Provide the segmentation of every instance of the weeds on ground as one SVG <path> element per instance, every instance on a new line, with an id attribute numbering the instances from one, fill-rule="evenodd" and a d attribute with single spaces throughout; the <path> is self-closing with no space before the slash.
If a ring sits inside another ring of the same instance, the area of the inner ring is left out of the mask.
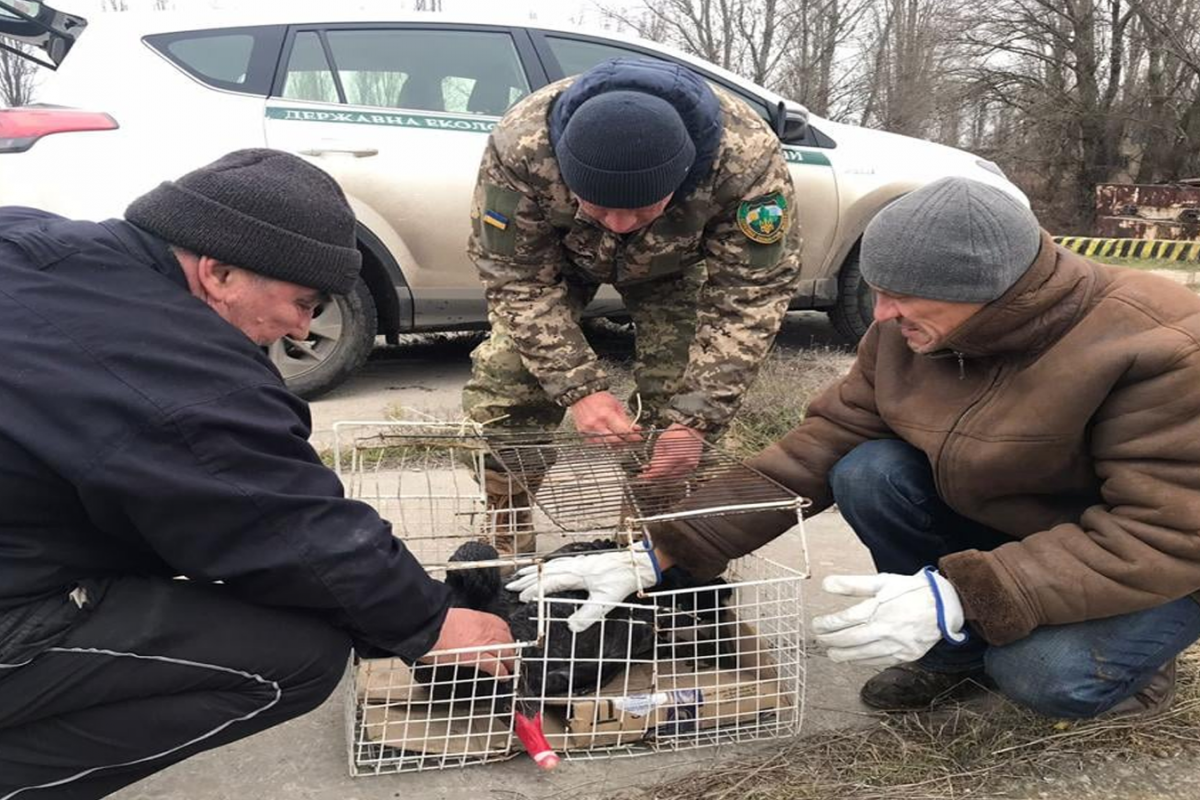
<path id="1" fill-rule="evenodd" d="M 1151 758 L 1162 759 L 1200 753 L 1200 649 L 1193 648 L 1180 657 L 1177 700 L 1168 712 L 1152 718 L 1063 722 L 1040 717 L 1002 701 L 958 705 L 949 711 L 882 716 L 878 725 L 866 729 L 834 732 L 796 740 L 770 755 L 758 755 L 653 786 L 632 796 L 645 800 L 940 800 L 984 793 L 991 798 L 1005 797 L 1007 787 L 1020 794 L 1019 784 L 1051 775 L 1075 775 L 1108 762 Z"/>
<path id="2" fill-rule="evenodd" d="M 353 465 L 373 471 L 414 468 L 414 464 L 428 466 L 438 462 L 435 456 L 444 456 L 480 446 L 469 435 L 472 430 L 469 423 L 461 422 L 462 413 L 445 408 L 422 409 L 399 404 L 388 407 L 385 419 L 404 423 L 393 428 L 368 426 L 364 429 L 347 428 L 341 444 L 341 467 L 348 470 Z M 334 446 L 320 448 L 317 453 L 323 464 L 330 468 L 336 468 L 338 461 Z"/>
<path id="3" fill-rule="evenodd" d="M 804 418 L 808 405 L 825 388 L 847 372 L 854 359 L 853 353 L 830 347 L 813 347 L 801 350 L 774 351 L 762 367 L 757 379 L 750 389 L 724 440 L 725 446 L 740 457 L 749 457 L 781 438 Z"/>
<path id="4" fill-rule="evenodd" d="M 738 457 L 749 457 L 779 439 L 802 420 L 809 404 L 825 387 L 846 373 L 854 359 L 853 353 L 827 346 L 795 350 L 774 350 L 764 363 L 755 382 L 746 394 L 743 404 L 722 440 L 722 446 Z M 630 363 L 606 359 L 604 366 L 613 381 L 613 392 L 619 397 L 629 397 L 634 387 Z"/>
<path id="5" fill-rule="evenodd" d="M 1089 258 L 1100 263 L 1145 270 L 1168 270 L 1189 272 L 1200 271 L 1200 262 L 1194 261 L 1182 261 L 1148 258 L 1136 258 L 1113 256 L 1104 256 L 1094 255 Z"/>

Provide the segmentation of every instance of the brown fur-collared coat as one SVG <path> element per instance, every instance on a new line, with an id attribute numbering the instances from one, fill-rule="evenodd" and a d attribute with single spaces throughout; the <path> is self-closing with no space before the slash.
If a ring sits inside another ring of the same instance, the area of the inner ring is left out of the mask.
<path id="1" fill-rule="evenodd" d="M 822 393 L 799 426 L 751 460 L 751 465 L 814 502 L 812 513 L 831 504 L 827 475 L 836 462 L 856 446 L 870 439 L 901 438 L 929 457 L 940 496 L 956 512 L 1012 536 L 1014 540 L 990 552 L 967 550 L 944 557 L 938 567 L 959 591 L 968 619 L 989 642 L 1000 645 L 1022 638 L 1039 626 L 1102 618 L 1152 607 L 1200 591 L 1200 297 L 1172 281 L 1142 272 L 1100 265 L 1058 247 L 1044 234 L 1040 255 L 1019 282 L 949 335 L 931 356 L 911 352 L 894 321 L 872 326 L 848 375 Z M 654 534 L 656 545 L 700 577 L 720 572 L 727 560 L 756 549 L 795 524 L 789 513 L 756 513 L 661 526 Z"/>

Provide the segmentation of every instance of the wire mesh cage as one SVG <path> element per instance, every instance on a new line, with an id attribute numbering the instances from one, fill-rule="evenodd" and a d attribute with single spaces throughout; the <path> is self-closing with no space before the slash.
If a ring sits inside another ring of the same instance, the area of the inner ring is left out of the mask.
<path id="1" fill-rule="evenodd" d="M 434 577 L 450 585 L 455 605 L 489 611 L 506 619 L 513 634 L 511 677 L 500 681 L 461 661 L 469 651 L 433 654 L 434 663 L 408 666 L 398 659 L 357 660 L 347 710 L 350 773 L 358 775 L 441 769 L 507 759 L 528 751 L 537 759 L 594 759 L 795 735 L 803 718 L 805 659 L 802 582 L 807 575 L 807 552 L 799 570 L 753 555 L 738 560 L 717 581 L 664 585 L 606 605 L 604 618 L 583 632 L 572 632 L 566 620 L 588 600 L 585 591 L 548 593 L 542 582 L 542 565 L 555 558 L 626 546 L 631 539 L 646 539 L 648 523 L 776 508 L 795 514 L 802 542 L 801 499 L 713 446 L 705 446 L 697 466 L 680 480 L 645 480 L 658 432 L 646 431 L 640 441 L 620 442 L 568 434 L 485 432 L 468 424 L 423 422 L 348 422 L 335 425 L 334 460 L 350 496 L 374 505 Z M 503 589 L 504 575 L 525 565 L 535 565 L 538 582 L 531 603 Z"/>
<path id="2" fill-rule="evenodd" d="M 537 505 L 562 531 L 583 532 L 599 529 L 631 530 L 638 533 L 649 523 L 691 516 L 714 516 L 770 509 L 795 509 L 797 496 L 712 444 L 704 442 L 694 466 L 681 477 L 649 477 L 655 458 L 681 456 L 689 448 L 689 439 L 660 439 L 661 431 L 648 431 L 632 439 L 612 434 L 587 436 L 572 432 L 515 432 L 488 432 L 487 447 L 500 468 L 529 493 L 535 496 Z M 690 508 L 687 500 L 694 496 L 703 488 L 704 503 Z"/>

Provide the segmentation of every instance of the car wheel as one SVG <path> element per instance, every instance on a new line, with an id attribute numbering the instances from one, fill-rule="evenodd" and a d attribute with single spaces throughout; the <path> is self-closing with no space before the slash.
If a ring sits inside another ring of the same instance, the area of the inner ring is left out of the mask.
<path id="1" fill-rule="evenodd" d="M 332 302 L 319 307 L 314 314 L 307 339 L 300 342 L 287 336 L 269 348 L 269 355 L 292 391 L 305 399 L 313 399 L 341 384 L 366 361 L 374 345 L 376 334 L 376 308 L 368 287 L 360 278 L 351 294 L 335 297 Z"/>
<path id="2" fill-rule="evenodd" d="M 854 253 L 844 263 L 838 277 L 839 292 L 836 304 L 827 311 L 835 331 L 851 344 L 857 343 L 873 322 L 874 294 L 863 278 L 859 265 L 858 254 Z"/>

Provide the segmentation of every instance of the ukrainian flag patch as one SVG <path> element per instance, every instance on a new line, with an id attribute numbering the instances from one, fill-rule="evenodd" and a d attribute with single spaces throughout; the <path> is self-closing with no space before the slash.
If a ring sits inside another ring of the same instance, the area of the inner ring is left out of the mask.
<path id="1" fill-rule="evenodd" d="M 509 219 L 505 216 L 494 211 L 488 210 L 483 214 L 483 221 L 487 224 L 492 226 L 502 231 L 506 230 L 509 224 Z"/>

